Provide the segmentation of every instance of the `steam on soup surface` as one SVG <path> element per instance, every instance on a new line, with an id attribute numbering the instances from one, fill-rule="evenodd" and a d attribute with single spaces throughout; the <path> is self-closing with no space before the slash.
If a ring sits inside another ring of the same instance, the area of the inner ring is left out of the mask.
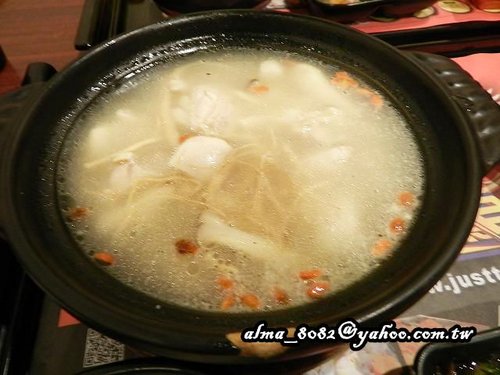
<path id="1" fill-rule="evenodd" d="M 74 204 L 64 208 L 71 229 L 89 255 L 119 280 L 162 300 L 198 309 L 234 312 L 253 309 L 270 310 L 306 303 L 336 293 L 373 271 L 400 241 L 411 224 L 419 203 L 422 187 L 422 162 L 413 138 L 404 121 L 383 97 L 353 75 L 332 67 L 291 55 L 261 52 L 230 51 L 219 55 L 205 54 L 176 65 L 159 66 L 123 85 L 112 94 L 105 95 L 82 116 L 70 147 L 66 150 L 65 183 L 59 187 L 61 194 L 70 195 Z"/>

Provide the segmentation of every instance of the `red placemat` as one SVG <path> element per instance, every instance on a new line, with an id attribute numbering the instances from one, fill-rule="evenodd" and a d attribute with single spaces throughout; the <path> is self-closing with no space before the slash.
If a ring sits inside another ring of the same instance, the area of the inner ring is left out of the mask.
<path id="1" fill-rule="evenodd" d="M 462 57 L 452 59 L 461 66 L 465 70 L 470 73 L 475 80 L 479 82 L 486 91 L 490 93 L 495 101 L 500 104 L 500 53 L 482 53 L 478 54 L 474 54 Z M 489 191 L 498 198 L 500 198 L 500 164 L 496 164 L 498 165 L 490 171 L 483 181 L 483 184 L 488 186 Z"/>
<path id="2" fill-rule="evenodd" d="M 500 53 L 480 53 L 452 59 L 456 62 L 465 70 L 469 72 L 494 98 L 498 102 L 500 102 Z"/>

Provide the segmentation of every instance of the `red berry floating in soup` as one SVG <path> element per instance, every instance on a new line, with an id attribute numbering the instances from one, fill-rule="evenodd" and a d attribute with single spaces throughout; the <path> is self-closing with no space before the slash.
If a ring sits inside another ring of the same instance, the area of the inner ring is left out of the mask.
<path id="1" fill-rule="evenodd" d="M 81 116 L 65 154 L 65 182 L 59 186 L 60 193 L 71 197 L 72 207 L 60 207 L 68 223 L 86 254 L 96 249 L 113 249 L 113 255 L 106 252 L 93 253 L 94 263 L 121 281 L 158 299 L 191 308 L 229 313 L 283 309 L 331 297 L 366 276 L 392 255 L 411 228 L 419 208 L 423 182 L 422 161 L 414 138 L 403 118 L 390 104 L 390 99 L 355 73 L 290 54 L 234 50 L 219 54 L 205 53 L 188 57 L 176 64 L 161 64 L 118 84 L 114 92 L 104 93 Z"/>

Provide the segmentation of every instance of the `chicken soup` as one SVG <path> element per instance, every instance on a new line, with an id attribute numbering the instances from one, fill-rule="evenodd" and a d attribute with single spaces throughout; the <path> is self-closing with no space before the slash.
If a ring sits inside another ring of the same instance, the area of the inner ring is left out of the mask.
<path id="1" fill-rule="evenodd" d="M 341 291 L 377 268 L 399 244 L 411 226 L 419 207 L 423 186 L 423 164 L 416 142 L 405 121 L 385 97 L 352 73 L 298 56 L 266 51 L 233 50 L 217 54 L 208 53 L 184 58 L 183 62 L 156 66 L 122 84 L 110 94 L 104 94 L 81 115 L 60 167 L 65 180 L 59 187 L 59 194 L 71 197 L 71 203 L 62 208 L 70 229 L 92 261 L 123 282 L 161 300 L 196 309 L 232 312 L 279 309 L 311 302 Z"/>

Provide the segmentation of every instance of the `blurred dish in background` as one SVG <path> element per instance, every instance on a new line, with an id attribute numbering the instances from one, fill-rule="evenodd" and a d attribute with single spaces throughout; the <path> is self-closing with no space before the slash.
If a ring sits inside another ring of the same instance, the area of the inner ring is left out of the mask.
<path id="1" fill-rule="evenodd" d="M 419 353 L 415 361 L 415 369 L 418 375 L 437 374 L 447 375 L 450 374 L 460 375 L 467 374 L 500 374 L 500 327 L 483 332 L 472 338 L 469 343 L 462 344 L 442 343 L 426 345 Z"/>
<path id="2" fill-rule="evenodd" d="M 438 1 L 438 4 L 440 8 L 448 12 L 453 13 L 461 14 L 464 13 L 468 13 L 472 11 L 472 10 L 471 6 L 465 3 L 460 1 L 450 0 L 446 0 L 444 1 Z"/>
<path id="3" fill-rule="evenodd" d="M 471 0 L 471 3 L 476 7 L 483 10 L 490 12 L 500 12 L 500 0 Z"/>
<path id="4" fill-rule="evenodd" d="M 436 0 L 407 0 L 403 1 L 399 0 L 307 0 L 312 13 L 319 16 L 331 18 L 341 22 L 351 22 L 365 20 L 371 17 L 383 17 L 394 18 L 409 16 L 417 12 L 434 4 Z"/>
<path id="5" fill-rule="evenodd" d="M 175 13 L 186 13 L 200 11 L 219 9 L 231 9 L 254 8 L 260 8 L 266 6 L 270 0 L 154 0 L 155 2 L 162 11 L 168 14 Z"/>

